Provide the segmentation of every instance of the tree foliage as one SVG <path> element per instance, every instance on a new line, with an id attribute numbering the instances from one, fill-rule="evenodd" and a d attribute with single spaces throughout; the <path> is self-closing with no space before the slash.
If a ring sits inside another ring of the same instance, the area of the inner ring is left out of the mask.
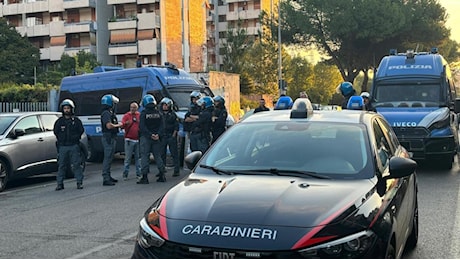
<path id="1" fill-rule="evenodd" d="M 433 46 L 438 46 L 449 37 L 449 30 L 445 28 L 446 16 L 446 10 L 435 0 L 355 0 L 347 1 L 325 0 L 298 0 L 281 2 L 281 15 L 282 41 L 289 44 L 315 45 L 330 58 L 328 63 L 337 65 L 343 79 L 352 82 L 361 71 L 366 73 L 370 69 L 375 67 L 383 56 L 387 54 L 390 48 L 395 48 L 401 50 L 411 49 L 426 50 Z M 275 26 L 272 22 L 272 30 L 276 30 Z M 270 25 L 265 19 L 263 24 Z"/>
<path id="2" fill-rule="evenodd" d="M 22 37 L 16 30 L 14 26 L 9 25 L 5 18 L 0 18 L 0 74 L 0 83 L 4 82 L 27 83 L 31 84 L 34 83 L 34 70 L 39 64 L 40 54 L 39 49 L 32 45 L 26 37 Z"/>

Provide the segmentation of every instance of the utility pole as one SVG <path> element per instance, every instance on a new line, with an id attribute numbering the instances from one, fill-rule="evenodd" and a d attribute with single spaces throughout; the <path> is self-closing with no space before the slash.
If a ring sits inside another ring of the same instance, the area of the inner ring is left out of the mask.
<path id="1" fill-rule="evenodd" d="M 278 71 L 278 77 L 279 89 L 280 95 L 285 94 L 284 86 L 284 82 L 282 76 L 282 65 L 281 40 L 281 12 L 280 10 L 281 0 L 279 0 L 278 3 Z"/>
<path id="2" fill-rule="evenodd" d="M 182 7 L 182 37 L 183 45 L 182 43 L 183 55 L 183 62 L 184 70 L 188 72 L 190 71 L 190 55 L 189 34 L 189 0 L 183 0 L 181 1 Z"/>
<path id="3" fill-rule="evenodd" d="M 218 4 L 218 0 L 213 0 L 214 12 L 214 23 L 215 43 L 215 58 L 216 56 L 215 63 L 215 67 L 216 71 L 220 71 L 220 61 L 219 42 L 219 32 L 218 28 L 219 20 Z"/>

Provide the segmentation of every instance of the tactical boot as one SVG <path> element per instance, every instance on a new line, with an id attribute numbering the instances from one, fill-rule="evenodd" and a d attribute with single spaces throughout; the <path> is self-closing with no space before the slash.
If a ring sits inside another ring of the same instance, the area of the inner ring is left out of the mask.
<path id="1" fill-rule="evenodd" d="M 77 189 L 83 189 L 83 186 L 81 182 L 78 182 L 77 185 Z"/>
<path id="2" fill-rule="evenodd" d="M 55 189 L 56 191 L 63 190 L 64 189 L 64 185 L 62 184 L 58 184 L 56 188 Z"/>
<path id="3" fill-rule="evenodd" d="M 149 184 L 149 182 L 147 176 L 143 176 L 138 182 L 137 180 L 137 184 Z"/>

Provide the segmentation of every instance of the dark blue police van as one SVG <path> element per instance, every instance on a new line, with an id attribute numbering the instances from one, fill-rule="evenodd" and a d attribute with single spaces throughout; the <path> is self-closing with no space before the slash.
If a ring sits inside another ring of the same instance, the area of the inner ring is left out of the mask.
<path id="1" fill-rule="evenodd" d="M 400 142 L 411 154 L 413 159 L 420 160 L 436 160 L 436 164 L 445 169 L 450 169 L 459 148 L 458 131 L 458 115 L 460 108 L 460 104 L 456 97 L 456 91 L 450 68 L 445 59 L 438 52 L 436 47 L 429 52 L 415 52 L 410 50 L 405 53 L 398 53 L 394 50 L 390 51 L 390 55 L 383 57 L 374 75 L 373 85 L 370 92 L 371 96 L 371 103 L 378 113 L 382 114 L 391 125 Z"/>
<path id="2" fill-rule="evenodd" d="M 62 80 L 59 92 L 59 103 L 64 99 L 69 98 L 74 101 L 76 106 L 75 113 L 82 120 L 88 139 L 88 161 L 101 161 L 103 156 L 103 150 L 101 141 L 102 131 L 100 119 L 101 109 L 101 98 L 106 94 L 112 94 L 118 97 L 120 101 L 116 106 L 117 119 L 121 121 L 123 114 L 129 111 L 129 106 L 130 102 L 135 101 L 141 103 L 142 97 L 147 94 L 152 94 L 158 103 L 164 96 L 172 99 L 174 103 L 174 109 L 180 120 L 183 119 L 187 111 L 190 104 L 190 93 L 193 91 L 199 91 L 206 95 L 214 96 L 212 91 L 187 72 L 169 63 L 165 63 L 165 65 L 159 65 L 127 69 L 110 67 L 109 69 L 100 68 L 96 68 L 94 73 L 66 77 Z M 117 141 L 116 152 L 124 152 L 124 145 L 123 134 L 120 130 Z M 185 138 L 184 132 L 180 130 L 180 136 L 179 143 L 182 147 L 180 149 L 180 155 L 183 159 Z M 139 112 L 144 108 L 140 107 Z"/>

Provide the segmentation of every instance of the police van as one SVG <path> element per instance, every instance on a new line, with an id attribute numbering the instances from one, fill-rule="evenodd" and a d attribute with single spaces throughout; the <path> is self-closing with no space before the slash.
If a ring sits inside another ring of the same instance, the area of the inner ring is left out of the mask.
<path id="1" fill-rule="evenodd" d="M 443 57 L 438 53 L 437 48 L 432 48 L 430 52 L 415 52 L 410 50 L 405 53 L 398 53 L 394 50 L 390 51 L 390 55 L 383 57 L 374 75 L 373 85 L 370 92 L 371 96 L 371 103 L 378 113 L 382 114 L 391 125 L 400 142 L 411 154 L 413 159 L 420 160 L 436 160 L 438 165 L 445 169 L 450 169 L 459 147 L 458 132 L 458 114 L 460 110 L 460 104 L 456 97 L 456 90 L 449 65 Z"/>
<path id="2" fill-rule="evenodd" d="M 178 68 L 174 65 L 166 62 L 164 66 L 150 66 L 138 68 L 122 69 L 124 68 L 108 68 L 100 67 L 96 68 L 94 73 L 66 77 L 62 80 L 59 92 L 59 102 L 64 99 L 69 98 L 73 100 L 76 104 L 75 113 L 82 121 L 88 138 L 88 161 L 101 161 L 103 157 L 103 149 L 101 141 L 102 131 L 100 119 L 101 109 L 101 98 L 106 94 L 112 94 L 118 97 L 120 101 L 114 109 L 120 122 L 123 114 L 129 111 L 129 104 L 133 101 L 141 102 L 143 96 L 147 94 L 152 94 L 158 103 L 164 96 L 172 99 L 174 103 L 174 108 L 179 118 L 183 120 L 190 104 L 190 93 L 193 91 L 199 91 L 206 95 L 213 96 L 212 92 L 208 87 L 201 83 L 184 70 Z M 124 146 L 123 134 L 120 130 L 117 141 L 116 152 L 123 152 Z M 184 141 L 185 135 L 180 124 L 181 129 L 179 142 L 182 146 L 180 156 L 184 157 Z M 138 111 L 142 111 L 142 106 Z"/>

